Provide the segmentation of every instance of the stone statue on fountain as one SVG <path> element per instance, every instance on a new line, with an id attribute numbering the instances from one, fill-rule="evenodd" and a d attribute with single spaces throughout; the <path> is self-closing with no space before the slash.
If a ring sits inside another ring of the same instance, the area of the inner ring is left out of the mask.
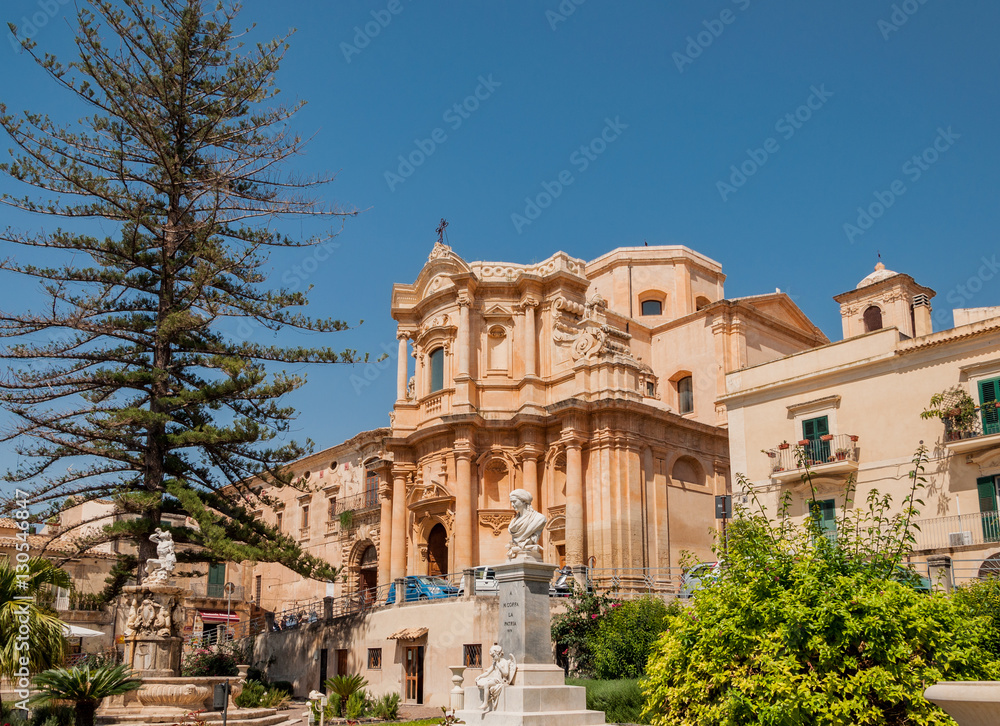
<path id="1" fill-rule="evenodd" d="M 155 532 L 148 538 L 157 545 L 157 558 L 147 560 L 146 564 L 147 582 L 151 584 L 165 584 L 173 573 L 176 565 L 176 556 L 174 548 L 174 544 L 171 533 L 160 528 L 156 528 Z"/>

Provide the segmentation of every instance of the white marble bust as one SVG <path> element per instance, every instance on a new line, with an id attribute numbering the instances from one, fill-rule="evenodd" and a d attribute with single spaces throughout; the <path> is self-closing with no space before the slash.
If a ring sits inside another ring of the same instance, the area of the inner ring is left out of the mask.
<path id="1" fill-rule="evenodd" d="M 542 547 L 537 543 L 547 522 L 546 517 L 532 508 L 532 495 L 524 489 L 516 489 L 510 493 L 510 502 L 516 513 L 508 528 L 511 536 L 511 541 L 507 549 L 508 560 L 520 557 L 541 561 Z"/>

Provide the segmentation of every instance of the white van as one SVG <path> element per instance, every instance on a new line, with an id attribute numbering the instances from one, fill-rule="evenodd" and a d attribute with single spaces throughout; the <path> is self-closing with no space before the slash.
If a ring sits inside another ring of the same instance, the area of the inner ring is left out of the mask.
<path id="1" fill-rule="evenodd" d="M 498 594 L 499 587 L 493 568 L 489 566 L 479 566 L 475 568 L 475 590 L 476 594 Z M 464 594 L 464 580 L 459 586 L 459 595 Z"/>

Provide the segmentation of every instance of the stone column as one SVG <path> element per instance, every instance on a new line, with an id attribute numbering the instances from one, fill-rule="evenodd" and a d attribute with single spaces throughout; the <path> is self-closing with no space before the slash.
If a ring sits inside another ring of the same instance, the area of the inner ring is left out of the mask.
<path id="1" fill-rule="evenodd" d="M 542 511 L 538 493 L 537 453 L 535 449 L 531 448 L 526 448 L 522 454 L 522 462 L 523 488 L 532 495 L 533 506 L 537 511 Z"/>
<path id="2" fill-rule="evenodd" d="M 535 310 L 538 304 L 534 299 L 526 299 L 523 303 L 525 324 L 524 331 L 524 372 L 525 376 L 537 376 L 536 357 L 537 335 L 536 331 Z"/>
<path id="3" fill-rule="evenodd" d="M 456 488 L 454 554 L 454 569 L 459 572 L 473 566 L 473 535 L 477 511 L 477 502 L 473 492 L 473 480 L 471 468 L 472 451 L 467 449 L 455 450 L 457 483 Z"/>
<path id="4" fill-rule="evenodd" d="M 466 294 L 461 294 L 458 299 L 459 310 L 458 339 L 457 371 L 455 373 L 455 378 L 469 376 L 470 330 L 470 311 L 471 299 Z"/>
<path id="5" fill-rule="evenodd" d="M 572 439 L 566 442 L 566 519 L 565 533 L 566 563 L 572 566 L 584 564 L 584 508 L 582 462 L 582 451 L 581 442 L 577 439 Z"/>
<path id="6" fill-rule="evenodd" d="M 397 333 L 398 343 L 397 380 L 397 401 L 402 401 L 406 399 L 406 395 L 408 379 L 407 341 L 410 334 L 403 332 Z"/>
<path id="7" fill-rule="evenodd" d="M 380 530 L 378 568 L 378 587 L 389 583 L 391 576 L 392 539 L 394 530 L 393 523 L 393 510 L 392 487 L 384 482 L 380 488 Z"/>
<path id="8" fill-rule="evenodd" d="M 393 483 L 392 506 L 392 516 L 391 537 L 392 543 L 390 549 L 391 556 L 390 579 L 395 580 L 405 576 L 406 556 L 406 519 L 405 490 L 406 474 L 402 472 L 395 472 Z"/>
<path id="9" fill-rule="evenodd" d="M 932 587 L 943 589 L 946 592 L 950 593 L 953 589 L 952 566 L 952 558 L 946 555 L 935 555 L 927 557 L 928 573 Z"/>

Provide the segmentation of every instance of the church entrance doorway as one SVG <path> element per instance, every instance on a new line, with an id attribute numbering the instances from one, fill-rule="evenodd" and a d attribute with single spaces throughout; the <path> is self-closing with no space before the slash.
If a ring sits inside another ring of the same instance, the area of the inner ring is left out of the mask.
<path id="1" fill-rule="evenodd" d="M 432 528 L 428 536 L 428 557 L 429 567 L 428 574 L 431 576 L 439 576 L 448 573 L 448 555 L 447 534 L 443 525 L 439 523 Z"/>

